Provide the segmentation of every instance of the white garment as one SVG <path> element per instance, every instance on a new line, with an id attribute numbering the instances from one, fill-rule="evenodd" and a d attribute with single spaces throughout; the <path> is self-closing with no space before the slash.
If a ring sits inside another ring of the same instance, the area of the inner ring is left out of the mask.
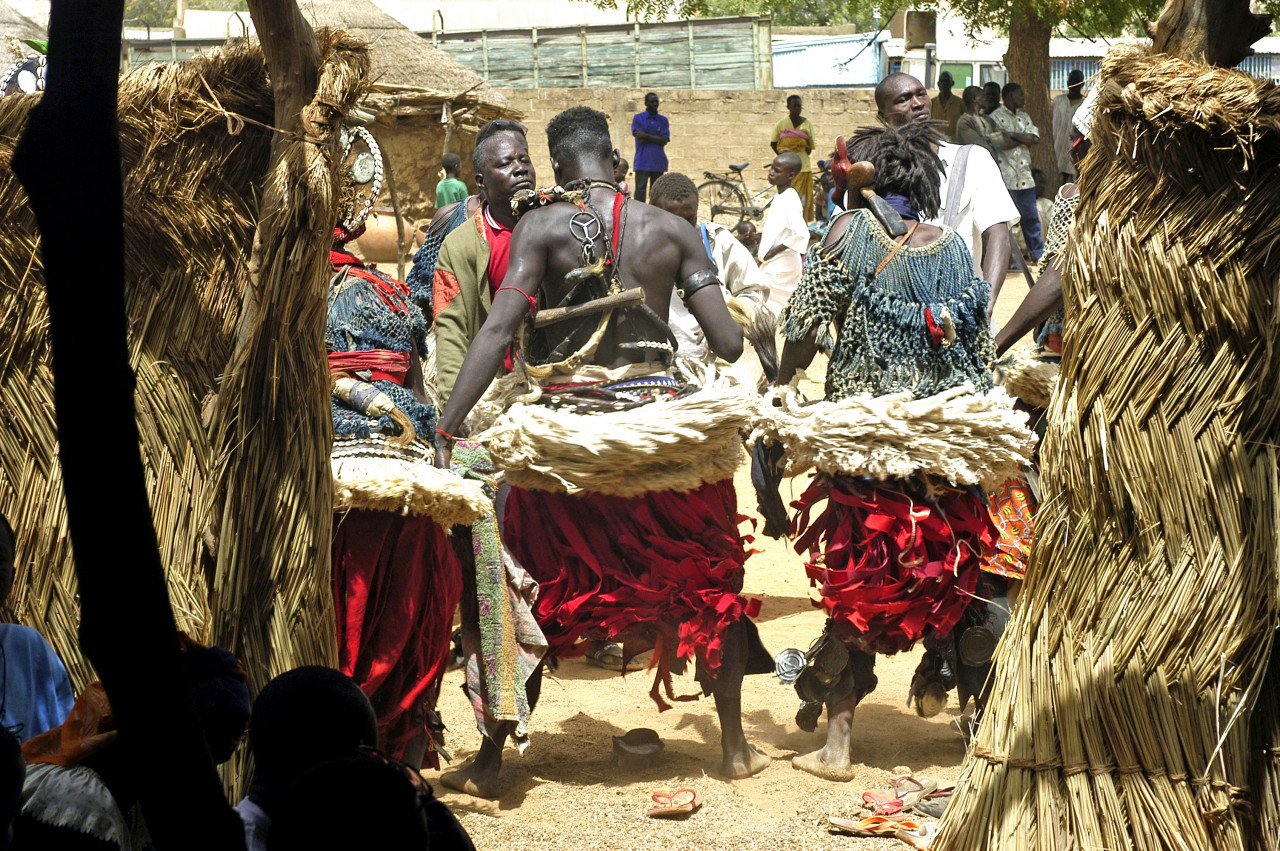
<path id="1" fill-rule="evenodd" d="M 246 847 L 247 851 L 267 851 L 267 838 L 271 823 L 271 818 L 261 807 L 246 796 L 235 808 L 244 825 Z"/>
<path id="2" fill-rule="evenodd" d="M 968 156 L 963 188 L 960 199 L 960 210 L 953 223 L 953 227 L 969 248 L 974 261 L 975 273 L 982 277 L 982 235 L 987 229 L 1004 222 L 1011 226 L 1019 222 L 1020 218 L 994 160 L 985 149 L 973 145 Z M 944 167 L 940 189 L 941 207 L 937 215 L 924 223 L 942 227 L 946 216 L 949 182 L 948 175 L 960 146 L 944 143 L 939 146 L 939 155 Z"/>
<path id="3" fill-rule="evenodd" d="M 767 205 L 757 255 L 764 259 L 775 246 L 783 245 L 785 249 L 770 259 L 761 261 L 761 269 L 769 280 L 769 304 L 778 310 L 785 306 L 800 279 L 803 269 L 803 259 L 809 243 L 809 230 L 803 214 L 803 204 L 797 192 L 791 187 L 779 194 Z"/>
<path id="4" fill-rule="evenodd" d="M 725 301 L 734 296 L 758 309 L 768 302 L 770 288 L 768 280 L 747 248 L 727 229 L 714 223 L 704 223 L 711 246 L 711 259 L 716 270 Z M 669 324 L 678 342 L 680 356 L 703 361 L 715 360 L 706 347 L 704 333 L 680 297 L 673 297 L 669 313 Z"/>
<path id="5" fill-rule="evenodd" d="M 98 774 L 84 765 L 58 766 L 46 762 L 28 766 L 22 790 L 22 814 L 52 827 L 69 829 L 117 846 L 122 851 L 142 851 L 153 847 L 139 806 L 135 805 L 128 814 L 124 813 Z"/>
<path id="6" fill-rule="evenodd" d="M 1059 172 L 1075 176 L 1077 172 L 1070 156 L 1070 144 L 1072 120 L 1076 111 L 1083 102 L 1083 98 L 1073 104 L 1067 94 L 1063 94 L 1054 98 L 1052 105 L 1052 117 L 1053 139 Z"/>

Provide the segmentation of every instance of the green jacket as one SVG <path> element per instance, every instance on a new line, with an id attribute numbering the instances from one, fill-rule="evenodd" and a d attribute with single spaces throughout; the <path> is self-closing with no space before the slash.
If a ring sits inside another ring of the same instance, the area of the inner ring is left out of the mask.
<path id="1" fill-rule="evenodd" d="M 490 252 L 483 224 L 483 206 L 468 222 L 462 224 L 447 236 L 442 245 L 435 268 L 433 284 L 433 306 L 436 336 L 436 384 L 442 402 L 447 402 L 470 345 L 487 319 L 492 302 L 487 274 Z"/>

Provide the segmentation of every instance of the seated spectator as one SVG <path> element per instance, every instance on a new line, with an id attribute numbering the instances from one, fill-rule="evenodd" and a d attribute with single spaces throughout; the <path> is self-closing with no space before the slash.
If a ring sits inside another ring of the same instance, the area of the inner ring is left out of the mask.
<path id="1" fill-rule="evenodd" d="M 84 689 L 63 724 L 27 741 L 21 748 L 28 764 L 20 812 L 14 824 L 14 849 L 42 849 L 114 849 L 140 851 L 152 844 L 138 801 L 136 774 L 141 770 L 127 746 L 120 745 L 116 720 L 102 683 L 96 681 Z M 236 748 L 250 716 L 246 677 L 237 659 L 223 648 L 201 646 L 184 637 L 183 665 L 211 758 L 220 763 L 228 760 Z"/>
<path id="2" fill-rule="evenodd" d="M 62 723 L 72 708 L 74 696 L 69 678 L 63 663 L 41 634 L 32 628 L 9 622 L 0 623 L 0 683 L 4 689 L 0 701 L 0 726 L 4 726 L 22 742 Z M 16 537 L 7 519 L 0 513 L 0 615 L 6 622 L 13 619 L 8 603 L 15 576 Z"/>
<path id="3" fill-rule="evenodd" d="M 269 848 L 314 851 L 347 851 L 354 848 L 417 849 L 437 851 L 474 851 L 473 842 L 445 806 L 437 799 L 415 769 L 392 760 L 374 749 L 363 749 L 358 756 L 317 765 L 296 778 L 279 796 L 268 838 Z"/>
<path id="4" fill-rule="evenodd" d="M 245 824 L 247 851 L 265 850 L 275 802 L 282 791 L 307 771 L 320 764 L 356 757 L 361 746 L 376 746 L 378 742 L 377 718 L 372 704 L 355 681 L 334 669 L 318 666 L 305 666 L 288 671 L 272 679 L 257 695 L 249 724 L 249 745 L 254 757 L 255 773 L 251 792 L 235 807 Z"/>
<path id="5" fill-rule="evenodd" d="M 21 750 L 21 745 L 16 736 L 7 729 L 0 727 L 0 849 L 9 849 L 12 843 L 13 833 L 13 824 L 21 807 L 22 793 L 26 769 L 26 763 Z"/>

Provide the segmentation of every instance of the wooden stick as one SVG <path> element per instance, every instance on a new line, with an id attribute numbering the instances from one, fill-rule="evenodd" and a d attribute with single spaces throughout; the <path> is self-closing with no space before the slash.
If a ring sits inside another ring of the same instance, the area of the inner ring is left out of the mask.
<path id="1" fill-rule="evenodd" d="M 122 0 L 53 0 L 49 27 L 50 61 L 53 74 L 13 157 L 13 169 L 23 184 L 40 226 L 49 312 L 56 409 L 69 532 L 74 547 L 81 602 L 81 643 L 102 677 L 121 733 L 118 747 L 128 748 L 132 777 L 157 848 L 244 848 L 243 827 L 223 796 L 185 678 L 147 494 L 134 407 L 135 376 L 130 367 L 124 287 L 124 220 L 117 104 Z M 84 288 L 82 257 L 94 257 L 95 286 Z M 101 499 L 104 482 L 111 488 L 111 499 Z M 94 222 L 87 233 L 78 223 Z"/>
<path id="2" fill-rule="evenodd" d="M 567 320 L 597 314 L 611 309 L 634 306 L 645 302 L 645 292 L 639 288 L 632 288 L 585 303 L 563 308 L 551 308 L 537 312 L 534 321 L 534 328 L 541 328 Z"/>

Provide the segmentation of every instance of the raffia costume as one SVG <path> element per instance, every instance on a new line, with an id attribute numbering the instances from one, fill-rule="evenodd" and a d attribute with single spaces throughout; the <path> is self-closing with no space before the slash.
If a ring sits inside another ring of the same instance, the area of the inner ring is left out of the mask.
<path id="1" fill-rule="evenodd" d="M 903 651 L 926 637 L 946 637 L 963 615 L 997 537 L 980 487 L 1005 480 L 1029 454 L 1029 436 L 1005 391 L 992 387 L 989 365 L 994 349 L 985 314 L 989 285 L 975 277 L 965 243 L 948 227 L 933 244 L 919 248 L 896 246 L 868 211 L 856 211 L 832 251 L 812 253 L 806 273 L 783 313 L 781 331 L 792 342 L 815 336 L 819 346 L 830 350 L 825 400 L 808 406 L 793 387 L 770 391 L 755 433 L 784 445 L 793 473 L 815 466 L 817 475 L 798 503 L 793 528 L 797 550 L 810 554 L 806 570 L 831 620 L 830 628 L 850 649 L 854 666 L 843 687 L 862 697 L 874 688 L 873 654 Z"/>
<path id="2" fill-rule="evenodd" d="M 566 323 L 534 331 L 532 314 L 521 337 L 514 371 L 496 381 L 471 415 L 471 424 L 512 487 L 506 502 L 504 532 L 507 545 L 541 586 L 534 611 L 554 656 L 573 657 L 587 652 L 587 638 L 621 642 L 626 659 L 653 648 L 656 674 L 651 696 L 662 710 L 672 701 L 695 698 L 675 695 L 672 674 L 692 658 L 698 661 L 705 689 L 720 667 L 722 639 L 729 626 L 755 613 L 758 603 L 741 597 L 746 551 L 731 477 L 744 458 L 738 430 L 747 425 L 757 403 L 754 394 L 731 378 L 719 376 L 692 362 L 671 363 L 670 331 L 643 307 L 599 312 L 575 327 Z M 625 197 L 619 193 L 613 208 L 614 234 L 607 265 L 603 259 L 566 300 L 572 304 L 623 290 L 613 271 L 625 245 Z M 638 322 L 648 326 L 649 340 L 634 344 L 654 355 L 645 362 L 610 370 L 590 363 L 606 330 Z M 576 203 L 587 213 L 586 193 L 557 190 L 512 203 Z M 755 672 L 772 670 L 757 652 Z"/>

